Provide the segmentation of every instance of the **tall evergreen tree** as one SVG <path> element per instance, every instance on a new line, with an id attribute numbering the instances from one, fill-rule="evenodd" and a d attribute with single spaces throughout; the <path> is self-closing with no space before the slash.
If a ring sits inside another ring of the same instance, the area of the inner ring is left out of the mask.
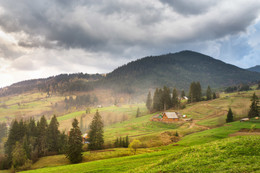
<path id="1" fill-rule="evenodd" d="M 136 118 L 140 117 L 140 108 L 138 107 L 137 109 Z"/>
<path id="2" fill-rule="evenodd" d="M 208 86 L 206 93 L 207 100 L 211 100 L 212 98 L 212 92 L 210 86 Z"/>
<path id="3" fill-rule="evenodd" d="M 189 95 L 189 102 L 197 102 L 201 100 L 201 94 L 202 96 L 201 86 L 199 82 L 192 82 L 190 86 Z"/>
<path id="4" fill-rule="evenodd" d="M 228 112 L 226 121 L 227 123 L 235 121 L 233 119 L 233 113 L 231 109 L 230 107 Z"/>
<path id="5" fill-rule="evenodd" d="M 181 98 L 184 98 L 185 95 L 186 97 L 185 92 L 183 89 L 181 93 Z"/>
<path id="6" fill-rule="evenodd" d="M 178 94 L 177 90 L 174 88 L 172 94 L 172 102 L 173 108 L 178 108 L 179 105 Z"/>
<path id="7" fill-rule="evenodd" d="M 72 162 L 70 163 L 78 163 L 82 161 L 82 145 L 83 147 L 82 140 L 82 136 L 80 129 L 78 125 L 78 121 L 76 118 L 73 120 L 72 127 L 69 133 L 68 148 L 66 153 L 66 157 Z"/>
<path id="8" fill-rule="evenodd" d="M 159 110 L 159 108 L 158 108 L 160 100 L 159 95 L 159 90 L 157 87 L 154 93 L 153 102 L 153 109 L 155 110 Z"/>
<path id="9" fill-rule="evenodd" d="M 5 137 L 6 137 L 7 133 L 7 130 L 6 123 L 0 123 L 0 144 L 2 142 L 2 138 Z"/>
<path id="10" fill-rule="evenodd" d="M 19 135 L 19 125 L 17 121 L 18 120 L 14 120 L 14 121 L 11 126 L 10 129 L 9 134 L 7 140 L 7 142 L 5 144 L 5 152 L 7 155 L 9 159 L 10 162 L 12 158 L 12 150 L 17 141 L 19 141 L 23 138 L 20 136 Z"/>
<path id="11" fill-rule="evenodd" d="M 47 129 L 47 138 L 48 150 L 51 152 L 57 152 L 57 154 L 60 150 L 60 145 L 61 147 L 60 140 L 60 131 L 58 130 L 59 124 L 55 115 L 54 114 Z"/>
<path id="12" fill-rule="evenodd" d="M 104 133 L 103 128 L 104 126 L 101 115 L 99 114 L 98 110 L 97 110 L 90 125 L 89 138 L 89 142 L 90 142 L 88 146 L 90 150 L 95 150 L 104 148 L 103 147 L 104 142 L 103 133 Z"/>
<path id="13" fill-rule="evenodd" d="M 255 93 L 254 93 L 251 100 L 252 102 L 250 108 L 250 110 L 248 114 L 248 117 L 251 118 L 258 116 L 259 116 L 258 103 L 259 102 L 258 98 Z"/>
<path id="14" fill-rule="evenodd" d="M 39 156 L 42 156 L 46 155 L 47 149 L 47 130 L 48 126 L 47 121 L 45 117 L 46 116 L 42 116 L 39 123 L 37 127 L 38 135 L 37 139 L 38 151 Z"/>
<path id="15" fill-rule="evenodd" d="M 216 93 L 214 91 L 212 98 L 215 99 L 217 98 Z"/>
<path id="16" fill-rule="evenodd" d="M 170 89 L 165 86 L 164 86 L 163 90 L 162 99 L 163 109 L 166 110 L 170 108 L 171 106 L 172 108 L 172 103 Z"/>
<path id="17" fill-rule="evenodd" d="M 149 111 L 151 111 L 152 107 L 152 102 L 151 93 L 150 90 L 147 96 L 146 105 L 146 106 Z"/>

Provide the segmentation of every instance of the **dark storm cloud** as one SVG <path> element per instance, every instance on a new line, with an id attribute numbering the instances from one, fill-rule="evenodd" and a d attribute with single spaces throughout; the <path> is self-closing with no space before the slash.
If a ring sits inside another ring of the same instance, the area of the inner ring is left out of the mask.
<path id="1" fill-rule="evenodd" d="M 242 8 L 238 5 L 232 5 L 223 1 L 204 0 L 200 1 L 163 0 L 159 1 L 133 1 L 105 0 L 99 1 L 89 0 L 85 1 L 81 0 L 75 1 L 67 0 L 63 1 L 57 0 L 56 1 L 24 0 L 16 1 L 15 6 L 11 0 L 2 0 L 0 3 L 5 12 L 0 18 L 0 26 L 7 32 L 17 32 L 24 31 L 29 37 L 19 40 L 19 45 L 25 47 L 37 47 L 54 48 L 58 47 L 71 48 L 82 48 L 88 51 L 108 52 L 117 54 L 121 52 L 117 48 L 124 49 L 131 47 L 137 47 L 151 49 L 158 46 L 162 47 L 166 44 L 176 44 L 188 42 L 194 42 L 213 39 L 217 39 L 231 34 L 235 34 L 244 31 L 255 19 L 258 14 L 259 4 L 247 4 Z M 184 17 L 183 14 L 192 14 L 192 16 Z"/>

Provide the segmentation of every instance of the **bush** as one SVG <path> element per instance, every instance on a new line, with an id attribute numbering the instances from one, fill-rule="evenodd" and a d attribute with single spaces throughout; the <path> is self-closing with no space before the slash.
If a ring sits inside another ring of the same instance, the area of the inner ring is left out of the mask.
<path id="1" fill-rule="evenodd" d="M 137 148 L 140 148 L 141 144 L 142 143 L 138 140 L 134 139 L 129 145 L 129 149 L 132 153 L 136 154 Z"/>

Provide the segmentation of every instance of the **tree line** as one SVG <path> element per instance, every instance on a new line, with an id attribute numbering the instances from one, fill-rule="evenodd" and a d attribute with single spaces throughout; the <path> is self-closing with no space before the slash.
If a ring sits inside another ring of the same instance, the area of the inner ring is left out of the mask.
<path id="1" fill-rule="evenodd" d="M 182 100 L 186 96 L 184 91 L 183 89 L 180 95 L 175 87 L 173 90 L 165 86 L 162 88 L 158 88 L 154 91 L 153 100 L 152 97 L 151 92 L 148 93 L 146 101 L 146 106 L 149 111 L 157 111 L 166 110 L 170 108 L 174 108 L 176 109 L 180 108 L 181 104 L 181 98 Z M 211 90 L 210 86 L 209 85 L 206 91 L 206 98 L 202 98 L 202 91 L 201 87 L 200 82 L 192 82 L 190 85 L 188 101 L 189 103 L 202 101 L 203 100 L 207 100 L 216 99 L 217 97 L 216 93 Z"/>
<path id="2" fill-rule="evenodd" d="M 65 108 L 68 109 L 71 107 L 76 106 L 77 108 L 79 107 L 92 105 L 98 103 L 98 97 L 97 99 L 96 95 L 91 95 L 87 94 L 87 95 L 76 96 L 75 100 L 71 95 L 68 99 L 66 96 L 64 100 L 65 104 Z"/>

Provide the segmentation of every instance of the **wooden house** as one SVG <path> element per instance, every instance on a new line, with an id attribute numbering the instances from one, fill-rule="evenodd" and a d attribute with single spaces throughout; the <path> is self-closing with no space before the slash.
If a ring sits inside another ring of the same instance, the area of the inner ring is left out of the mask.
<path id="1" fill-rule="evenodd" d="M 158 115 L 156 115 L 152 117 L 152 121 L 156 121 L 165 122 L 167 123 L 179 121 L 179 117 L 177 113 L 175 112 L 164 112 Z"/>

